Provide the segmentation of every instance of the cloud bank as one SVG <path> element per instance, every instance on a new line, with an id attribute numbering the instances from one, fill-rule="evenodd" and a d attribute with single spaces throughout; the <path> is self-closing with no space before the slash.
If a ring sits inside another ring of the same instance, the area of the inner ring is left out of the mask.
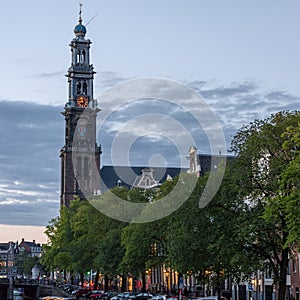
<path id="1" fill-rule="evenodd" d="M 64 119 L 60 113 L 63 109 L 63 105 L 59 106 L 41 105 L 29 102 L 11 101 L 2 100 L 0 114 L 0 146 L 0 219 L 2 224 L 17 225 L 31 225 L 44 226 L 53 218 L 59 214 L 60 166 L 59 152 L 64 143 Z M 159 99 L 143 100 L 123 107 L 114 112 L 114 103 L 101 103 L 101 94 L 97 97 L 101 111 L 99 117 L 105 112 L 108 116 L 98 134 L 98 143 L 102 145 L 102 165 L 112 164 L 110 150 L 115 137 L 121 130 L 119 151 L 122 152 L 122 138 L 124 142 L 129 139 L 134 141 L 131 146 L 128 160 L 131 165 L 146 165 L 154 161 L 170 166 L 180 166 L 180 155 L 177 150 L 176 144 L 180 139 L 172 122 L 161 122 L 163 116 L 181 124 L 191 133 L 200 152 L 209 153 L 206 134 L 189 114 L 179 107 Z M 247 81 L 224 86 L 208 81 L 196 81 L 184 82 L 184 84 L 203 97 L 215 113 L 222 126 L 228 149 L 233 136 L 239 128 L 255 119 L 263 119 L 281 110 L 299 110 L 300 98 L 285 91 L 263 91 L 258 83 Z M 105 91 L 116 84 L 122 82 L 127 79 L 113 72 L 105 72 L 101 74 L 101 83 L 96 82 L 97 90 Z M 161 115 L 160 121 L 156 122 L 155 118 L 141 118 L 142 114 Z M 140 136 L 146 125 L 152 134 L 145 136 Z M 198 103 L 191 103 L 194 110 L 200 109 Z M 188 151 L 190 145 L 186 145 L 186 156 Z"/>

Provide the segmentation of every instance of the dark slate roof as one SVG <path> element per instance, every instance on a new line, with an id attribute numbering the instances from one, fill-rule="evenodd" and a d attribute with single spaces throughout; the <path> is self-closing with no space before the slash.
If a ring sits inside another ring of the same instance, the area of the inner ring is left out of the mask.
<path id="1" fill-rule="evenodd" d="M 4 251 L 2 250 L 8 250 L 10 245 L 9 243 L 0 243 L 0 250 Z"/>
<path id="2" fill-rule="evenodd" d="M 226 158 L 226 163 L 229 163 L 236 157 L 232 155 L 220 155 L 202 154 L 197 154 L 199 162 L 201 169 L 201 173 L 202 175 L 206 173 L 206 172 L 210 172 L 212 167 L 212 170 L 216 169 L 218 165 L 221 161 L 222 159 Z M 212 161 L 213 159 L 213 164 L 211 167 Z"/>
<path id="3" fill-rule="evenodd" d="M 26 245 L 32 248 L 33 247 L 40 247 L 40 244 L 38 244 L 34 242 L 24 241 L 24 243 L 28 244 Z"/>
<path id="4" fill-rule="evenodd" d="M 132 187 L 134 182 L 138 176 L 142 175 L 142 170 L 149 167 L 143 166 L 136 166 L 132 167 L 128 166 L 103 166 L 100 171 L 101 183 L 101 192 L 103 193 L 109 189 L 115 188 L 118 184 L 118 180 L 120 180 L 123 186 L 130 188 Z M 188 169 L 186 168 L 182 168 L 170 167 L 166 168 L 160 167 L 151 167 L 153 170 L 153 175 L 155 180 L 161 183 L 165 181 L 169 174 L 172 178 L 178 175 L 182 172 L 186 173 Z"/>

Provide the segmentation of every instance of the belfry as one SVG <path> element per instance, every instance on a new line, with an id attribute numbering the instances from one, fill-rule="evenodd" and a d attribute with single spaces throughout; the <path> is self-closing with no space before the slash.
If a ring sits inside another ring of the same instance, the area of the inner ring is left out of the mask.
<path id="1" fill-rule="evenodd" d="M 91 41 L 85 38 L 87 31 L 86 27 L 82 23 L 82 12 L 80 4 L 79 20 L 74 29 L 75 36 L 69 45 L 71 48 L 71 65 L 68 70 L 66 77 L 68 78 L 68 100 L 64 107 L 62 114 L 65 118 L 65 143 L 60 152 L 61 164 L 61 187 L 60 202 L 61 206 L 69 207 L 72 200 L 77 196 L 81 199 L 84 199 L 91 195 L 99 193 L 100 189 L 100 163 L 101 147 L 97 145 L 96 136 L 96 122 L 97 114 L 100 110 L 97 101 L 93 96 L 93 83 L 95 71 L 92 64 L 90 64 L 90 49 Z"/>

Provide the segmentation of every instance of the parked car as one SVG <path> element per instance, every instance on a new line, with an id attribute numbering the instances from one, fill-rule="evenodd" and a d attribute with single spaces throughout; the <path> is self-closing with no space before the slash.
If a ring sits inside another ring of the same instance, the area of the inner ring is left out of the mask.
<path id="1" fill-rule="evenodd" d="M 127 296 L 130 296 L 131 292 L 120 292 L 122 293 L 118 293 L 118 294 L 113 296 L 111 299 L 112 300 L 125 300 L 129 297 Z"/>
<path id="2" fill-rule="evenodd" d="M 136 295 L 135 299 L 138 300 L 145 300 L 152 299 L 154 295 L 149 293 L 140 293 Z"/>
<path id="3" fill-rule="evenodd" d="M 167 296 L 165 295 L 154 295 L 152 298 L 152 300 L 167 300 Z M 170 299 L 169 297 L 168 300 Z"/>
<path id="4" fill-rule="evenodd" d="M 193 300 L 218 300 L 218 296 L 209 296 L 205 297 L 199 297 Z M 226 300 L 226 298 L 225 297 L 221 297 L 221 300 Z"/>
<path id="5" fill-rule="evenodd" d="M 106 294 L 102 292 L 104 291 L 99 292 L 101 293 L 95 293 L 90 296 L 90 299 L 92 300 L 96 300 L 101 299 L 102 296 Z"/>
<path id="6" fill-rule="evenodd" d="M 96 295 L 98 296 L 104 294 L 104 291 L 100 290 L 89 290 L 87 293 L 82 295 L 83 298 L 88 299 L 93 299 L 95 294 Z"/>
<path id="7" fill-rule="evenodd" d="M 76 298 L 77 299 L 78 299 L 83 296 L 83 295 L 88 293 L 89 292 L 89 288 L 83 287 L 84 288 L 79 288 L 79 289 L 74 291 L 73 293 L 72 291 L 72 296 L 73 294 Z"/>

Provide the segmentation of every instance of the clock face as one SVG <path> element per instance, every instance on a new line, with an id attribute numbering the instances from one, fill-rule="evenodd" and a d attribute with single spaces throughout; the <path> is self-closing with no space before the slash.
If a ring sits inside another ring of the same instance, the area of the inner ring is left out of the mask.
<path id="1" fill-rule="evenodd" d="M 88 97 L 86 96 L 78 96 L 76 102 L 78 107 L 82 108 L 86 108 L 88 105 Z"/>

